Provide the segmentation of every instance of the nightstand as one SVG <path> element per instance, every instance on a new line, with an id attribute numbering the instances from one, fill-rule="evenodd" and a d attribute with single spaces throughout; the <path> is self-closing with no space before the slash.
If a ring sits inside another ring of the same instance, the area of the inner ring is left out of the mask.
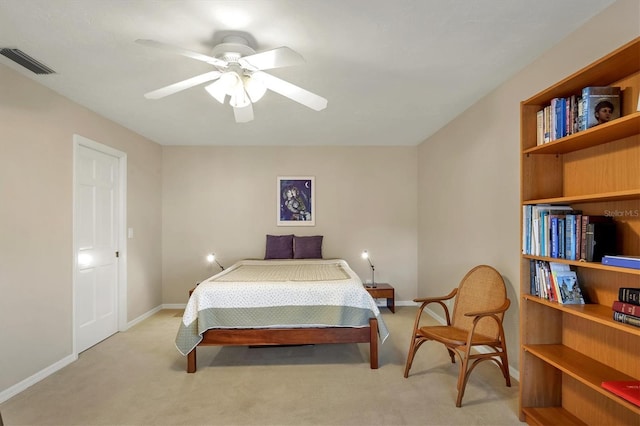
<path id="1" fill-rule="evenodd" d="M 375 283 L 376 287 L 370 287 L 370 284 L 364 286 L 367 291 L 374 299 L 379 298 L 386 298 L 387 302 L 387 306 L 393 314 L 395 312 L 395 292 L 394 287 L 387 283 Z"/>

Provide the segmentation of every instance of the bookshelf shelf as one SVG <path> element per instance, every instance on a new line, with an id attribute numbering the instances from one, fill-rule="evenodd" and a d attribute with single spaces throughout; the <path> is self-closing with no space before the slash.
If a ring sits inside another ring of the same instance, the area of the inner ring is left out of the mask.
<path id="1" fill-rule="evenodd" d="M 546 144 L 530 148 L 523 151 L 524 155 L 545 154 L 562 154 L 576 151 L 591 147 L 608 143 L 628 137 L 637 134 L 640 123 L 640 112 L 636 112 L 596 127 L 580 132 L 571 135 Z"/>
<path id="2" fill-rule="evenodd" d="M 532 425 L 575 424 L 595 424 L 638 425 L 640 408 L 601 387 L 602 381 L 627 380 L 640 380 L 640 328 L 613 320 L 612 306 L 621 287 L 640 287 L 640 270 L 610 266 L 598 263 L 521 254 L 520 283 L 521 306 L 520 323 L 520 419 Z M 521 103 L 521 219 L 524 219 L 525 206 L 542 204 L 568 206 L 588 216 L 610 216 L 615 224 L 617 254 L 640 255 L 640 128 L 640 111 L 636 111 L 640 90 L 640 36 L 608 55 L 526 100 Z M 553 98 L 580 95 L 583 88 L 589 86 L 617 86 L 621 88 L 621 117 L 615 120 L 538 146 L 537 112 L 549 104 Z M 531 261 L 559 262 L 568 265 L 575 271 L 587 304 L 573 305 L 556 303 L 531 294 Z"/>
<path id="3" fill-rule="evenodd" d="M 640 328 L 615 321 L 612 318 L 612 311 L 611 306 L 607 306 L 598 304 L 570 305 L 563 305 L 556 302 L 549 301 L 536 296 L 526 295 L 522 299 L 532 302 L 541 304 L 564 312 L 568 314 L 583 318 L 596 323 L 640 337 Z"/>
<path id="4" fill-rule="evenodd" d="M 539 204 L 556 204 L 560 205 L 565 204 L 576 204 L 590 202 L 621 201 L 637 200 L 640 196 L 640 190 L 633 189 L 633 190 L 616 191 L 612 192 L 587 194 L 584 195 L 546 198 L 531 200 L 527 200 L 523 201 L 523 204 L 528 204 L 532 205 Z"/>
<path id="5" fill-rule="evenodd" d="M 640 270 L 636 269 L 619 267 L 615 266 L 605 265 L 600 263 L 594 262 L 587 262 L 555 258 L 541 256 L 527 255 L 523 255 L 523 258 L 534 260 L 540 260 L 550 262 L 555 262 L 568 264 L 575 267 L 581 268 L 594 269 L 613 272 L 616 272 L 634 275 L 640 275 Z"/>
<path id="6" fill-rule="evenodd" d="M 564 345 L 552 344 L 540 345 L 524 345 L 524 351 L 528 352 L 595 391 L 623 406 L 637 415 L 640 415 L 640 407 L 637 406 L 617 396 L 601 387 L 601 382 L 610 380 L 623 381 L 634 380 L 634 378 L 614 369 Z"/>
<path id="7" fill-rule="evenodd" d="M 541 408 L 527 407 L 522 409 L 528 419 L 536 419 L 536 423 L 533 424 L 541 426 L 552 424 L 559 424 L 567 426 L 577 426 L 588 425 L 560 407 L 543 407 Z"/>

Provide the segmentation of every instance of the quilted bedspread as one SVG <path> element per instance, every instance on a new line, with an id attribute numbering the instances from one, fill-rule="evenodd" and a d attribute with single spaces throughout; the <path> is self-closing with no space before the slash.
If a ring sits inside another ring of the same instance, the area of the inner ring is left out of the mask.
<path id="1" fill-rule="evenodd" d="M 183 355 L 188 354 L 202 339 L 202 335 L 206 330 L 214 328 L 256 328 L 363 327 L 368 326 L 370 317 L 377 318 L 379 335 L 382 343 L 389 334 L 375 301 L 364 288 L 360 279 L 343 259 L 329 260 L 244 260 L 202 282 L 195 290 L 189 300 L 176 338 L 176 346 Z"/>

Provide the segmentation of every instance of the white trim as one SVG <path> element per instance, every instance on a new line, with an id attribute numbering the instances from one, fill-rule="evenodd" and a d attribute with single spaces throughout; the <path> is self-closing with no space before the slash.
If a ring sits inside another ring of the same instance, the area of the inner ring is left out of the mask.
<path id="1" fill-rule="evenodd" d="M 161 309 L 184 309 L 186 308 L 186 304 L 163 304 L 161 307 Z"/>
<path id="2" fill-rule="evenodd" d="M 46 378 L 74 362 L 78 359 L 78 355 L 74 353 L 58 361 L 46 368 L 20 382 L 1 392 L 0 393 L 0 404 L 6 401 L 30 387 Z M 164 305 L 160 305 L 144 314 L 132 321 L 127 325 L 127 329 L 139 323 L 165 308 Z"/>
<path id="3" fill-rule="evenodd" d="M 77 354 L 71 354 L 31 376 L 1 392 L 0 393 L 0 403 L 3 403 L 23 391 L 58 371 L 77 360 Z"/>
<path id="4" fill-rule="evenodd" d="M 118 264 L 118 331 L 126 331 L 128 327 L 127 322 L 127 241 L 126 235 L 127 223 L 126 207 L 127 191 L 127 154 L 121 151 L 74 133 L 73 138 L 73 150 L 72 227 L 72 263 L 73 270 L 72 311 L 72 338 L 73 354 L 77 357 L 75 325 L 75 296 L 77 264 L 76 254 L 77 250 L 75 234 L 76 224 L 75 210 L 76 198 L 76 173 L 78 150 L 80 145 L 118 158 L 119 168 L 119 182 L 118 219 L 120 226 L 117 243 L 119 255 Z"/>
<path id="5" fill-rule="evenodd" d="M 156 307 L 138 317 L 127 324 L 127 329 L 128 329 L 138 324 L 147 319 L 156 313 L 162 310 L 164 305 L 160 305 Z M 126 330 L 122 330 L 120 331 L 124 331 Z"/>

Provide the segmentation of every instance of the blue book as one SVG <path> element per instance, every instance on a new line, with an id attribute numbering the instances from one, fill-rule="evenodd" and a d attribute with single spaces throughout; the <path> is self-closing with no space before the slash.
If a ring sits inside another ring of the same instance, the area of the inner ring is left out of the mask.
<path id="1" fill-rule="evenodd" d="M 566 246 L 565 242 L 566 228 L 566 219 L 564 218 L 559 218 L 558 221 L 559 246 L 558 254 L 558 258 L 565 258 L 565 254 Z"/>
<path id="2" fill-rule="evenodd" d="M 566 243 L 565 258 L 569 260 L 577 260 L 576 257 L 576 219 L 574 214 L 566 214 Z"/>
<path id="3" fill-rule="evenodd" d="M 640 256 L 619 256 L 605 255 L 602 259 L 602 264 L 613 266 L 636 269 L 640 269 Z"/>
<path id="4" fill-rule="evenodd" d="M 566 102 L 565 98 L 557 98 L 555 104 L 555 139 L 559 139 L 566 136 L 566 122 L 565 118 L 566 110 Z"/>

